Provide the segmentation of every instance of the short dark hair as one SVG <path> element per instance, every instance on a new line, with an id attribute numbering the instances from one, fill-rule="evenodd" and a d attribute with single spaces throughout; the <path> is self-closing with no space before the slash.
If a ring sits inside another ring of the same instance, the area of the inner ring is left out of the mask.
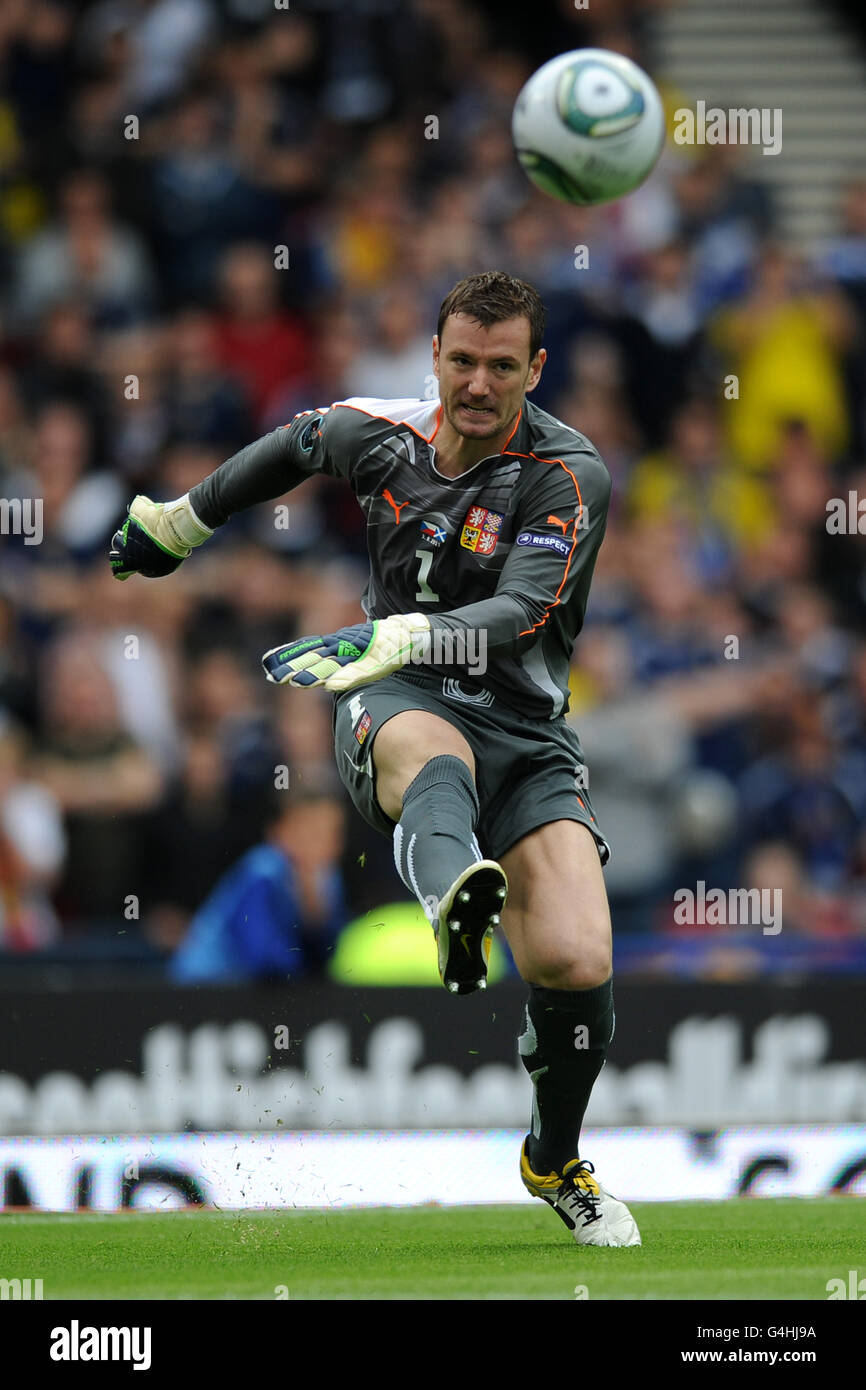
<path id="1" fill-rule="evenodd" d="M 345 795 L 335 772 L 333 776 L 309 785 L 282 789 L 268 788 L 264 795 L 263 810 L 263 823 L 266 831 L 270 830 L 285 817 L 325 801 L 343 805 Z"/>
<path id="2" fill-rule="evenodd" d="M 463 314 L 474 319 L 484 327 L 520 316 L 528 318 L 530 329 L 530 361 L 534 358 L 541 347 L 545 323 L 545 310 L 540 296 L 533 286 L 524 281 L 500 271 L 485 271 L 464 278 L 453 287 L 441 305 L 437 327 L 437 334 L 441 342 L 444 324 L 451 314 Z"/>

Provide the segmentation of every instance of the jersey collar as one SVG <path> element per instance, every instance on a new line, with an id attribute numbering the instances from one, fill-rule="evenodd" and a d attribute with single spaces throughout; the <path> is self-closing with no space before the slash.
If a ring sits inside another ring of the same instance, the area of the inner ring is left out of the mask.
<path id="1" fill-rule="evenodd" d="M 524 407 L 520 411 L 510 434 L 501 450 L 495 454 L 488 455 L 455 477 L 450 477 L 441 473 L 435 465 L 435 446 L 432 441 L 438 431 L 438 424 L 436 430 L 428 443 L 431 466 L 438 476 L 446 481 L 455 482 L 468 476 L 483 465 L 513 451 L 508 448 L 518 435 L 524 416 Z"/>

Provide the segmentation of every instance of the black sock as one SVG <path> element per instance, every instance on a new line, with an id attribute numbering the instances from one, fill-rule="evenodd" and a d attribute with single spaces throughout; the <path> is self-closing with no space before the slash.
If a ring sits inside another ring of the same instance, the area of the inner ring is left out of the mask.
<path id="1" fill-rule="evenodd" d="M 605 1059 L 615 1024 L 611 976 L 605 983 L 591 989 L 575 991 L 556 990 L 531 984 L 525 1019 L 525 1030 L 519 1040 L 520 1059 L 533 1081 L 532 1131 L 528 1144 L 528 1158 L 534 1173 L 561 1172 L 564 1164 L 578 1156 L 580 1130 L 591 1091 Z"/>
<path id="2" fill-rule="evenodd" d="M 470 770 L 463 760 L 453 755 L 438 755 L 427 762 L 403 794 L 403 812 L 394 833 L 395 862 L 402 881 L 419 899 L 431 920 L 438 915 L 438 902 L 458 876 L 472 863 L 483 857 L 474 835 L 479 811 L 478 798 Z"/>

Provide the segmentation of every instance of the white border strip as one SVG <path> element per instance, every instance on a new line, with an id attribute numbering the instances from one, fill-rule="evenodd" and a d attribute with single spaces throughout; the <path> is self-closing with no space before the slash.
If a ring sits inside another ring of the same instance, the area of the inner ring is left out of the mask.
<path id="1" fill-rule="evenodd" d="M 148 1167 L 159 1167 L 194 1180 L 208 1202 L 224 1209 L 390 1205 L 508 1203 L 530 1200 L 519 1179 L 518 1162 L 524 1131 L 485 1131 L 246 1134 L 222 1133 L 146 1136 L 8 1138 L 0 1140 L 0 1175 L 14 1168 L 34 1209 L 74 1211 L 83 1170 L 87 1174 L 93 1210 L 121 1210 L 123 1181 L 133 1182 L 132 1207 L 163 1210 L 184 1204 L 180 1192 L 169 1185 L 144 1181 Z M 627 1201 L 722 1199 L 737 1195 L 744 1172 L 756 1173 L 750 1193 L 763 1196 L 814 1196 L 828 1194 L 847 1168 L 866 1159 L 866 1125 L 838 1126 L 759 1126 L 726 1130 L 702 1139 L 682 1129 L 597 1129 L 585 1131 L 581 1147 L 605 1188 Z M 859 1176 L 847 1191 L 866 1196 L 866 1175 Z"/>

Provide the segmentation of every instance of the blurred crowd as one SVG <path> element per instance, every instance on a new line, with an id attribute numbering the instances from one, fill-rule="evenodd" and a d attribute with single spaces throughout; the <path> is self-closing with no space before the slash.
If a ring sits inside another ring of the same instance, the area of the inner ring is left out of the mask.
<path id="1" fill-rule="evenodd" d="M 514 159 L 509 132 L 512 101 L 534 66 L 559 50 L 598 42 L 651 64 L 641 5 L 552 3 L 546 22 L 473 0 L 148 0 L 6 0 L 0 13 L 0 500 L 0 949 L 168 953 L 241 861 L 266 881 L 278 852 L 291 866 L 298 971 L 319 969 L 340 922 L 404 896 L 386 843 L 349 810 L 334 770 L 328 695 L 273 691 L 261 680 L 259 655 L 281 639 L 357 621 L 367 566 L 363 519 L 349 491 L 324 478 L 235 519 L 169 581 L 114 581 L 106 548 L 132 494 L 176 498 L 244 444 L 306 408 L 353 395 L 429 396 L 431 339 L 441 298 L 463 274 L 495 266 L 532 281 L 548 305 L 548 363 L 534 400 L 592 439 L 614 477 L 612 513 L 573 670 L 572 713 L 586 752 L 593 802 L 615 849 L 607 877 L 618 930 L 676 933 L 672 894 L 677 885 L 784 886 L 786 929 L 811 938 L 866 937 L 866 500 L 866 244 L 866 172 L 841 191 L 835 237 L 798 252 L 781 238 L 772 199 L 744 150 L 670 148 L 647 185 L 625 201 L 597 209 L 570 208 L 534 192 Z M 287 788 L 323 829 L 314 836 L 274 818 L 273 788 Z M 844 499 L 846 525 L 827 528 L 834 499 Z"/>

